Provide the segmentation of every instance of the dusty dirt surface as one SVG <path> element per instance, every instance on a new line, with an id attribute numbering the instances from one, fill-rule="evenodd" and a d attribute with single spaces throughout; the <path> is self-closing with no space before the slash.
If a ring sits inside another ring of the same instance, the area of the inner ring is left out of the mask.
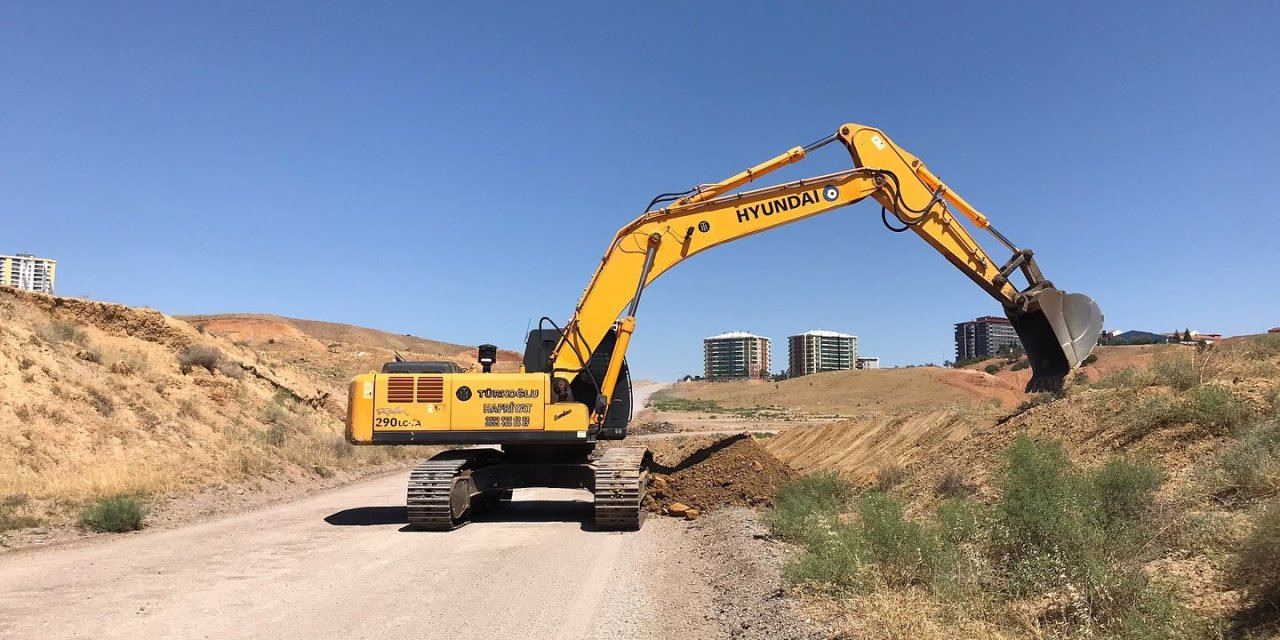
<path id="1" fill-rule="evenodd" d="M 692 530 L 703 556 L 702 570 L 715 590 L 712 611 L 708 614 L 715 617 L 729 637 L 756 640 L 806 640 L 833 637 L 805 615 L 796 601 L 787 595 L 780 569 L 785 558 L 792 550 L 784 544 L 770 538 L 752 510 L 739 507 L 730 507 L 701 518 Z"/>
<path id="2" fill-rule="evenodd" d="M 795 477 L 795 472 L 765 450 L 748 434 L 739 434 L 715 442 L 694 452 L 674 466 L 657 465 L 649 493 L 650 508 L 656 511 L 669 510 L 672 504 L 679 503 L 703 512 L 728 506 L 766 506 L 771 504 L 779 483 Z"/>
<path id="3" fill-rule="evenodd" d="M 474 523 L 449 533 L 408 532 L 403 504 L 404 474 L 332 490 L 297 502 L 173 530 L 146 532 L 0 556 L 0 638 L 337 638 L 672 638 L 696 640 L 731 637 L 731 617 L 719 617 L 726 587 L 713 584 L 727 569 L 709 567 L 706 556 L 726 544 L 720 534 L 700 534 L 701 523 L 651 517 L 639 533 L 603 533 L 590 530 L 590 494 L 563 490 L 524 490 Z"/>

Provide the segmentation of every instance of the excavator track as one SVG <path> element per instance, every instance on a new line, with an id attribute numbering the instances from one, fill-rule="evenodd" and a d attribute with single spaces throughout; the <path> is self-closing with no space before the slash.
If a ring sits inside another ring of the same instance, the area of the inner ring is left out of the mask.
<path id="1" fill-rule="evenodd" d="M 594 515 L 596 527 L 602 530 L 633 531 L 641 527 L 643 520 L 642 504 L 648 484 L 649 476 L 648 468 L 649 452 L 643 448 L 614 448 L 608 450 L 595 461 Z"/>
<path id="2" fill-rule="evenodd" d="M 434 458 L 423 462 L 416 466 L 411 473 L 407 493 L 408 524 L 415 529 L 431 531 L 448 531 L 463 525 L 470 509 L 473 489 L 469 475 L 463 472 L 474 461 L 472 457 L 455 455 L 447 458 Z"/>

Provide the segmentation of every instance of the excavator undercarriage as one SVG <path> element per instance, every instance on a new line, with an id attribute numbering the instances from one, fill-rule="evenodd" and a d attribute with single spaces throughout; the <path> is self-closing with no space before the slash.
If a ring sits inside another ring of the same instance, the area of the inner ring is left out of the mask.
<path id="1" fill-rule="evenodd" d="M 407 500 L 409 525 L 417 530 L 448 531 L 464 524 L 477 513 L 503 499 L 509 499 L 516 488 L 589 489 L 594 495 L 594 521 L 599 530 L 637 530 L 643 521 L 643 502 L 648 484 L 650 457 L 645 448 L 617 447 L 594 453 L 590 447 L 545 447 L 523 448 L 516 446 L 505 451 L 492 448 L 477 448 L 445 451 L 418 465 L 410 475 Z"/>

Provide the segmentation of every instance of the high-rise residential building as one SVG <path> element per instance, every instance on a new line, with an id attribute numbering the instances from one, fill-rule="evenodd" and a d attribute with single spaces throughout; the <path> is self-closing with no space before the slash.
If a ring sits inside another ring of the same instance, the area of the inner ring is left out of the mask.
<path id="1" fill-rule="evenodd" d="M 709 380 L 724 380 L 757 378 L 770 372 L 770 338 L 743 332 L 731 332 L 704 338 L 704 377 Z"/>
<path id="2" fill-rule="evenodd" d="M 15 255 L 0 255 L 0 286 L 7 286 L 37 292 L 52 294 L 54 289 L 56 261 L 52 259 L 39 258 L 32 255 L 22 253 Z"/>
<path id="3" fill-rule="evenodd" d="M 794 377 L 825 371 L 854 369 L 857 361 L 857 336 L 831 331 L 814 330 L 788 337 L 789 355 L 789 376 Z"/>
<path id="4" fill-rule="evenodd" d="M 994 316 L 984 316 L 971 321 L 955 324 L 955 351 L 957 360 L 963 360 L 993 356 L 1005 351 L 1022 348 L 1020 340 L 1010 321 L 1006 318 Z"/>

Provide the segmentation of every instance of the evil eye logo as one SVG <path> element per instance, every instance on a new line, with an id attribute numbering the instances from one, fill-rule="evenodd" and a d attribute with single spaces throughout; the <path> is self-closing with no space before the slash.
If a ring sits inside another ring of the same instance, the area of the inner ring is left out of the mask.
<path id="1" fill-rule="evenodd" d="M 822 195 L 825 200 L 829 202 L 835 202 L 839 197 L 840 193 L 838 188 L 833 185 L 829 185 L 824 187 Z"/>
<path id="2" fill-rule="evenodd" d="M 703 233 L 709 232 L 710 226 L 708 222 L 704 220 L 699 222 L 698 226 L 698 230 Z"/>
<path id="3" fill-rule="evenodd" d="M 472 396 L 472 391 L 469 387 L 465 386 L 460 386 L 457 390 L 455 394 L 459 401 L 465 401 L 469 400 Z"/>

